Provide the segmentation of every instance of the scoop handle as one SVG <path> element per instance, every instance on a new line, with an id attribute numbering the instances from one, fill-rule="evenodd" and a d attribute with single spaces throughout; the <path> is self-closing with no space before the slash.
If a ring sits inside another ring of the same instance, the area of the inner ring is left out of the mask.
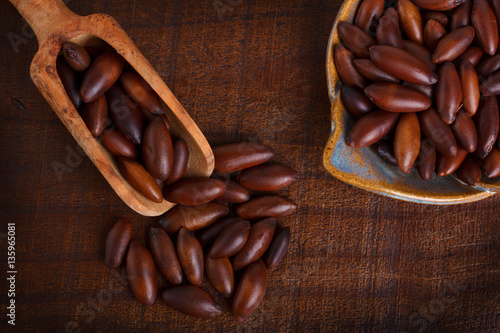
<path id="1" fill-rule="evenodd" d="M 16 8 L 25 19 L 37 36 L 39 46 L 44 44 L 47 39 L 61 26 L 71 21 L 80 17 L 80 16 L 74 13 L 60 0 L 9 0 Z"/>

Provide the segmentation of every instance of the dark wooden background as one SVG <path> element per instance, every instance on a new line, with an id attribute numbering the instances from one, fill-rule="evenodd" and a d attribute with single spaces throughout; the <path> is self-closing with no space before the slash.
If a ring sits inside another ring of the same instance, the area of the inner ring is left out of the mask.
<path id="1" fill-rule="evenodd" d="M 341 1 L 301 0 L 164 0 L 134 1 L 70 0 L 68 6 L 80 15 L 102 12 L 112 15 L 129 34 L 198 124 L 212 145 L 249 139 L 272 146 L 278 153 L 277 161 L 291 165 L 299 171 L 300 179 L 281 193 L 300 205 L 295 215 L 280 220 L 280 224 L 290 226 L 293 234 L 291 247 L 285 260 L 270 274 L 267 293 L 262 305 L 244 324 L 238 324 L 230 313 L 230 303 L 217 296 L 225 314 L 213 320 L 194 319 L 169 309 L 161 300 L 149 308 L 141 306 L 117 277 L 121 273 L 105 268 L 103 257 L 105 236 L 118 216 L 128 216 L 133 223 L 136 238 L 143 239 L 146 228 L 157 222 L 157 218 L 145 218 L 134 213 L 117 197 L 91 162 L 77 150 L 78 146 L 29 79 L 29 65 L 37 49 L 37 42 L 13 6 L 5 0 L 0 1 L 0 93 L 0 162 L 2 290 L 1 331 L 6 325 L 6 222 L 17 222 L 17 331 L 64 332 L 248 331 L 343 332 L 490 332 L 500 328 L 500 197 L 495 196 L 477 203 L 443 207 L 401 202 L 356 189 L 329 176 L 322 167 L 322 150 L 330 132 L 330 112 L 325 73 L 325 54 L 329 33 Z M 55 162 L 69 166 L 71 171 L 58 178 L 53 168 Z M 223 2 L 228 7 L 219 14 L 214 6 Z"/>

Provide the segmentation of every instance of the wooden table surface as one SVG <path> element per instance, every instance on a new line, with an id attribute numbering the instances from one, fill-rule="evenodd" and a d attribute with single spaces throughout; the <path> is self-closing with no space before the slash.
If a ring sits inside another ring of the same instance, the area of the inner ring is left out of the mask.
<path id="1" fill-rule="evenodd" d="M 145 218 L 133 212 L 119 199 L 87 157 L 79 151 L 76 143 L 29 79 L 29 65 L 37 49 L 37 41 L 12 5 L 3 0 L 0 4 L 0 91 L 2 95 L 0 110 L 1 205 L 2 311 L 0 331 L 12 330 L 6 319 L 7 222 L 16 222 L 16 332 L 128 332 L 187 331 L 268 332 L 277 331 L 310 332 L 491 332 L 500 329 L 500 196 L 495 196 L 476 203 L 443 207 L 408 203 L 387 198 L 352 187 L 332 178 L 322 167 L 322 151 L 330 132 L 330 112 L 325 73 L 325 55 L 329 32 L 342 1 L 308 0 L 208 0 L 92 1 L 70 0 L 68 6 L 78 14 L 108 13 L 118 21 L 180 100 L 213 145 L 248 140 L 267 144 L 277 151 L 277 160 L 298 169 L 301 179 L 279 193 L 299 204 L 296 214 L 280 220 L 280 225 L 292 227 L 292 245 L 283 262 L 270 274 L 265 299 L 258 309 L 245 323 L 239 324 L 230 313 L 230 302 L 216 295 L 216 300 L 223 306 L 224 314 L 213 320 L 195 319 L 174 311 L 159 300 L 149 309 L 136 302 L 120 270 L 110 270 L 103 264 L 105 235 L 119 216 L 127 216 L 134 224 L 134 237 L 143 240 L 148 226 L 157 223 L 158 218 Z M 58 164 L 67 166 L 63 175 L 53 171 Z M 215 294 L 205 281 L 203 286 Z"/>

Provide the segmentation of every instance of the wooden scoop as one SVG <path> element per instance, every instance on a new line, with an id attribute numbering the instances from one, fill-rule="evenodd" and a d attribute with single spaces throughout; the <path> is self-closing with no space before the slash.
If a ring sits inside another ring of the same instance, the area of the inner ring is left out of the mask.
<path id="1" fill-rule="evenodd" d="M 173 94 L 118 23 L 110 16 L 103 14 L 95 14 L 83 17 L 75 14 L 59 0 L 9 0 L 18 10 L 35 32 L 40 47 L 31 64 L 30 71 L 32 80 L 69 131 L 122 200 L 135 211 L 146 216 L 158 216 L 176 205 L 165 200 L 161 203 L 154 203 L 132 188 L 123 178 L 115 160 L 98 140 L 94 139 L 87 127 L 67 95 L 56 70 L 56 59 L 64 42 L 69 41 L 85 46 L 105 42 L 115 49 L 145 80 L 160 97 L 166 105 L 164 105 L 165 113 L 171 124 L 170 133 L 185 140 L 189 146 L 190 156 L 186 173 L 187 177 L 200 176 L 207 177 L 212 173 L 214 166 L 214 157 L 210 146 L 197 126 Z"/>

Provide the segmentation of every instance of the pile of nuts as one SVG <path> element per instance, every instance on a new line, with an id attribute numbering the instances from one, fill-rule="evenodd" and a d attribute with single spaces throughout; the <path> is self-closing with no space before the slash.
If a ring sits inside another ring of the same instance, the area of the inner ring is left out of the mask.
<path id="1" fill-rule="evenodd" d="M 270 194 L 251 198 L 251 192 L 276 192 L 297 179 L 297 172 L 286 165 L 268 163 L 276 154 L 270 147 L 253 143 L 234 143 L 213 148 L 216 174 L 209 178 L 183 178 L 189 159 L 189 148 L 184 140 L 170 138 L 168 118 L 164 115 L 160 98 L 143 79 L 126 64 L 123 58 L 114 51 L 105 51 L 68 42 L 63 45 L 63 57 L 57 59 L 57 71 L 69 97 L 93 136 L 100 139 L 109 152 L 116 157 L 121 172 L 130 185 L 147 198 L 159 203 L 164 200 L 179 204 L 162 216 L 158 225 L 149 229 L 149 250 L 139 241 L 133 239 L 133 227 L 127 218 L 121 218 L 107 235 L 105 258 L 106 266 L 117 269 L 124 262 L 132 291 L 139 302 L 148 307 L 156 302 L 158 287 L 157 269 L 171 285 L 163 291 L 162 298 L 170 307 L 195 317 L 212 318 L 221 313 L 221 308 L 208 293 L 199 287 L 205 275 L 219 293 L 228 298 L 233 296 L 232 311 L 238 321 L 244 321 L 258 307 L 265 295 L 268 271 L 274 268 L 286 254 L 290 241 L 290 229 L 286 227 L 276 231 L 277 219 L 295 212 L 296 205 L 280 196 Z M 243 271 L 238 283 L 234 271 Z"/>
<path id="2" fill-rule="evenodd" d="M 346 140 L 348 146 L 359 148 L 377 144 L 376 149 L 385 160 L 407 173 L 415 166 L 423 179 L 430 180 L 434 172 L 439 176 L 446 176 L 454 173 L 458 179 L 470 185 L 477 185 L 483 174 L 487 177 L 500 177 L 499 113 L 497 97 L 500 93 L 500 54 L 498 44 L 500 24 L 500 2 L 495 0 L 398 0 L 394 7 L 385 8 L 384 0 L 363 0 L 360 5 L 353 24 L 346 22 L 338 22 L 338 33 L 344 45 L 336 45 L 333 56 L 338 73 L 343 83 L 341 95 L 346 110 L 357 120 Z"/>

